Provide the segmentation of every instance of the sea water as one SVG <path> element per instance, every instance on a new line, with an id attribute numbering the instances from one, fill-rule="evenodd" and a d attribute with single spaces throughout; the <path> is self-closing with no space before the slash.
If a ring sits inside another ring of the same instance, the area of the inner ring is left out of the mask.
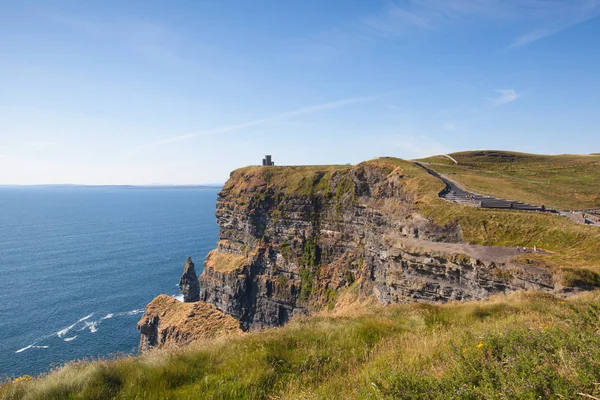
<path id="1" fill-rule="evenodd" d="M 218 229 L 215 219 L 215 205 L 218 188 L 176 189 L 161 188 L 91 187 L 0 187 L 0 379 L 25 374 L 37 374 L 70 360 L 103 357 L 121 353 L 136 353 L 139 337 L 136 325 L 146 304 L 159 294 L 179 295 L 177 284 L 187 257 L 193 257 L 197 273 L 201 273 L 204 257 L 216 245 Z"/>

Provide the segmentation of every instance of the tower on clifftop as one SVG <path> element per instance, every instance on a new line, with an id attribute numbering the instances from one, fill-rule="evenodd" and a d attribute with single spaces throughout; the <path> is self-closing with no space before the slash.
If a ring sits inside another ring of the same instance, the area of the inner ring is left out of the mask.
<path id="1" fill-rule="evenodd" d="M 264 157 L 262 161 L 262 166 L 274 166 L 274 163 L 271 159 L 271 155 L 265 155 L 265 159 Z"/>

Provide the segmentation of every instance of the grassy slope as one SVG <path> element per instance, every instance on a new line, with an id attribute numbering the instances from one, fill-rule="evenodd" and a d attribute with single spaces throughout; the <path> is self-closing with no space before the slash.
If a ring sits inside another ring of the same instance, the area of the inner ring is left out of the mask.
<path id="1" fill-rule="evenodd" d="M 410 177 L 405 183 L 410 188 L 417 193 L 416 209 L 440 225 L 458 223 L 461 227 L 465 241 L 475 244 L 498 246 L 514 246 L 518 245 L 530 247 L 534 246 L 554 252 L 551 256 L 540 257 L 529 254 L 525 262 L 564 268 L 584 267 L 590 270 L 600 273 L 600 232 L 598 228 L 579 225 L 562 217 L 542 213 L 499 210 L 478 209 L 450 203 L 439 198 L 437 194 L 444 188 L 443 183 L 412 163 L 397 159 L 370 161 L 380 163 L 388 163 L 402 169 L 403 174 Z"/>
<path id="2" fill-rule="evenodd" d="M 339 399 L 424 398 L 498 399 L 581 398 L 578 393 L 600 397 L 600 293 L 589 293 L 564 301 L 549 295 L 523 293 L 484 302 L 442 305 L 438 306 L 419 304 L 364 308 L 351 314 L 325 315 L 295 321 L 282 328 L 263 331 L 229 339 L 201 343 L 180 351 L 158 351 L 142 356 L 90 363 L 74 363 L 40 378 L 0 386 L 0 398 L 11 399 L 88 398 L 92 399 L 121 398 L 156 399 L 178 398 L 235 399 Z"/>
<path id="3" fill-rule="evenodd" d="M 450 155 L 458 161 L 458 166 L 446 157 L 436 156 L 422 160 L 433 163 L 430 168 L 448 175 L 470 189 L 478 193 L 527 202 L 533 204 L 543 204 L 550 207 L 567 210 L 600 207 L 600 155 L 565 155 L 551 156 L 495 151 L 456 152 Z"/>

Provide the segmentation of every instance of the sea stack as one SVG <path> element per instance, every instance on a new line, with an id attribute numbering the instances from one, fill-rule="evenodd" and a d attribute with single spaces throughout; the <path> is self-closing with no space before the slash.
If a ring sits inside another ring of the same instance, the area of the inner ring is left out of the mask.
<path id="1" fill-rule="evenodd" d="M 184 296 L 184 302 L 195 302 L 199 301 L 200 294 L 200 290 L 199 281 L 197 275 L 195 271 L 195 267 L 191 257 L 188 257 L 179 284 L 180 289 Z"/>

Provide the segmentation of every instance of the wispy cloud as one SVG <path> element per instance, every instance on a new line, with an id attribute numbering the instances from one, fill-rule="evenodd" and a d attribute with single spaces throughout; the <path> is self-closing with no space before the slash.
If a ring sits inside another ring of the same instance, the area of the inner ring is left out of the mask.
<path id="1" fill-rule="evenodd" d="M 410 29 L 417 28 L 421 28 L 434 29 L 432 23 L 428 20 L 426 16 L 410 10 L 394 2 L 388 2 L 382 10 L 375 14 L 365 18 L 363 22 L 365 28 L 378 35 L 386 37 L 406 34 Z"/>
<path id="2" fill-rule="evenodd" d="M 439 30 L 453 23 L 463 23 L 469 16 L 487 16 L 497 18 L 506 12 L 500 9 L 504 6 L 500 0 L 412 0 L 400 1 L 388 0 L 379 11 L 365 18 L 362 22 L 364 27 L 374 33 L 386 37 L 401 36 L 415 30 Z"/>
<path id="3" fill-rule="evenodd" d="M 577 1 L 571 0 L 569 1 L 542 1 L 535 3 L 538 7 L 535 7 L 542 17 L 541 26 L 534 29 L 516 38 L 508 48 L 510 49 L 527 45 L 541 39 L 552 35 L 590 19 L 600 15 L 600 0 L 591 0 Z"/>
<path id="4" fill-rule="evenodd" d="M 187 134 L 175 136 L 152 142 L 146 143 L 131 149 L 132 153 L 143 149 L 191 139 L 200 136 L 220 134 L 239 130 L 263 124 L 274 121 L 281 120 L 297 116 L 306 115 L 347 106 L 360 103 L 372 102 L 385 94 L 378 94 L 364 97 L 356 97 L 335 101 L 329 102 L 281 113 L 264 118 L 245 122 Z"/>
<path id="5" fill-rule="evenodd" d="M 508 48 L 524 46 L 600 15 L 600 0 L 522 0 L 516 1 L 488 0 L 388 0 L 381 9 L 363 19 L 362 25 L 368 32 L 384 37 L 391 38 L 405 35 L 417 30 L 436 31 L 454 25 L 489 21 L 517 23 L 529 27 L 529 31 L 514 39 Z"/>
<path id="6" fill-rule="evenodd" d="M 453 151 L 439 141 L 424 135 L 397 135 L 392 143 L 395 147 L 405 151 L 407 157 L 418 158 L 434 155 L 451 153 Z"/>
<path id="7" fill-rule="evenodd" d="M 495 92 L 497 92 L 499 95 L 493 98 L 490 98 L 489 100 L 492 106 L 498 106 L 503 105 L 509 103 L 518 99 L 522 94 L 513 89 L 496 89 Z"/>

